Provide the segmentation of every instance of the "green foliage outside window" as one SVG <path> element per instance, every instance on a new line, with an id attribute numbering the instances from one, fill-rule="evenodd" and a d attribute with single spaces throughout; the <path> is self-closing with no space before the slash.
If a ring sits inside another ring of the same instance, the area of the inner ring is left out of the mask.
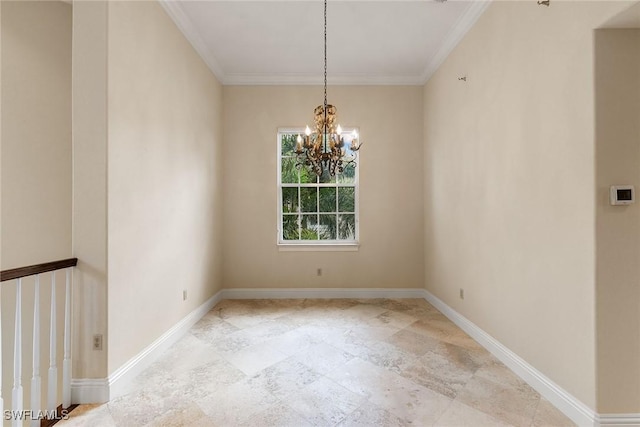
<path id="1" fill-rule="evenodd" d="M 287 241 L 356 241 L 356 171 L 354 165 L 347 166 L 344 171 L 333 177 L 326 173 L 319 177 L 304 167 L 298 167 L 294 151 L 296 143 L 297 134 L 281 134 L 281 183 L 280 187 L 282 204 L 281 211 L 282 240 Z M 347 152 L 347 157 L 352 153 Z"/>

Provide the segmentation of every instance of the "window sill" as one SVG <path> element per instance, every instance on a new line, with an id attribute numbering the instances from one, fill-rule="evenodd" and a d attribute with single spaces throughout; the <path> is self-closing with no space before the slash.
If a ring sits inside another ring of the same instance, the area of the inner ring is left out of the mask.
<path id="1" fill-rule="evenodd" d="M 317 244 L 295 243 L 278 243 L 278 250 L 282 252 L 296 251 L 305 252 L 315 252 L 332 251 L 336 252 L 357 251 L 359 250 L 359 243 L 345 243 Z"/>

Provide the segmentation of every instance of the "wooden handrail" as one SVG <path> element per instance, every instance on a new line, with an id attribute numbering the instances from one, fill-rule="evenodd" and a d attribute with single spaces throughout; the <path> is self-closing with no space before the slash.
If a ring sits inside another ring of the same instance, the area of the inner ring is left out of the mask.
<path id="1" fill-rule="evenodd" d="M 76 257 L 67 259 L 51 262 L 16 268 L 12 269 L 4 270 L 0 272 L 0 282 L 1 282 L 42 273 L 76 266 L 78 261 Z"/>

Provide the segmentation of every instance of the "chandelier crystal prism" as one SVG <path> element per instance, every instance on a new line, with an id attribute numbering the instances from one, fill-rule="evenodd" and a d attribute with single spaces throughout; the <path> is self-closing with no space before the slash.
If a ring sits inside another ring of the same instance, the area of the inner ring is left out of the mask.
<path id="1" fill-rule="evenodd" d="M 324 103 L 314 109 L 314 130 L 306 126 L 305 135 L 298 135 L 295 152 L 297 157 L 297 167 L 306 167 L 318 176 L 322 176 L 325 171 L 332 177 L 338 173 L 342 173 L 347 165 L 356 166 L 357 153 L 360 148 L 357 132 L 355 130 L 349 135 L 351 142 L 349 147 L 350 155 L 346 157 L 347 152 L 341 127 L 337 122 L 337 108 L 327 103 L 327 0 L 324 0 Z"/>

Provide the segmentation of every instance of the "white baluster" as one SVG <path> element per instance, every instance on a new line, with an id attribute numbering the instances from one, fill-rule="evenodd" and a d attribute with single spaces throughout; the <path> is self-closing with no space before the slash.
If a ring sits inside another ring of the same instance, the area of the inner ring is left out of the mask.
<path id="1" fill-rule="evenodd" d="M 21 326 L 21 292 L 22 280 L 17 278 L 16 297 L 15 326 L 14 347 L 14 379 L 12 393 L 12 408 L 13 414 L 12 426 L 18 427 L 22 424 L 19 416 L 23 409 L 23 388 L 21 383 L 22 367 L 21 361 L 22 362 L 21 339 L 22 335 Z"/>
<path id="2" fill-rule="evenodd" d="M 51 302 L 50 331 L 50 364 L 48 372 L 48 402 L 47 409 L 50 411 L 54 411 L 57 407 L 57 376 L 56 353 L 57 349 L 56 344 L 56 293 L 55 272 L 52 272 Z"/>
<path id="3" fill-rule="evenodd" d="M 62 404 L 63 408 L 68 408 L 71 404 L 71 353 L 70 349 L 71 341 L 71 283 L 70 279 L 71 269 L 66 269 L 66 276 L 65 301 L 65 313 L 64 348 L 63 371 L 63 400 Z"/>
<path id="4" fill-rule="evenodd" d="M 39 282 L 40 276 L 36 274 L 35 279 L 34 302 L 33 339 L 33 363 L 31 385 L 31 399 L 30 406 L 33 414 L 42 409 L 41 404 L 41 387 L 40 364 L 40 280 Z M 39 427 L 40 422 L 36 417 L 32 417 L 31 424 L 32 427 Z"/>
<path id="5" fill-rule="evenodd" d="M 0 410 L 4 417 L 4 404 L 2 392 L 2 337 L 1 330 L 2 332 L 1 321 L 1 308 L 0 311 Z M 0 294 L 0 296 L 0 309 L 2 304 L 1 305 L 2 299 Z M 1 290 L 1 285 L 0 288 Z"/>

